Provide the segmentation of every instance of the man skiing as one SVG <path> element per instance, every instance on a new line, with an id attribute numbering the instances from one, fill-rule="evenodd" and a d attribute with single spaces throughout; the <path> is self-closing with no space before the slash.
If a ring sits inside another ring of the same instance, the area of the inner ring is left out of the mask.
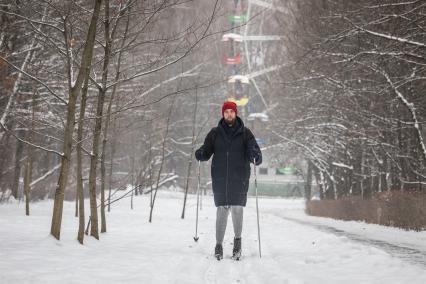
<path id="1" fill-rule="evenodd" d="M 262 161 L 262 154 L 253 134 L 249 129 L 245 127 L 241 118 L 237 116 L 237 105 L 233 102 L 225 101 L 222 107 L 222 118 L 219 122 L 217 127 L 212 128 L 205 138 L 204 143 L 195 153 L 197 161 L 208 161 L 213 154 L 211 166 L 212 185 L 215 205 L 217 207 L 215 256 L 219 260 L 223 258 L 223 249 L 222 245 L 225 233 L 229 212 L 231 211 L 232 218 L 235 237 L 234 236 L 233 258 L 239 260 L 241 253 L 241 238 L 243 219 L 243 208 L 246 205 L 250 174 L 250 162 L 260 165 Z"/>

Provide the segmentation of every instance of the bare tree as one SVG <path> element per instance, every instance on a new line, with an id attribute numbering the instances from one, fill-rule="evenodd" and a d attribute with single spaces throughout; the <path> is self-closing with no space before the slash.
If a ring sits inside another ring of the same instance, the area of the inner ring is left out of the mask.
<path id="1" fill-rule="evenodd" d="M 69 98 L 67 106 L 67 116 L 64 137 L 64 145 L 61 166 L 59 180 L 55 192 L 55 199 L 52 219 L 51 234 L 58 239 L 60 238 L 60 233 L 63 207 L 64 193 L 69 171 L 71 157 L 72 137 L 74 126 L 76 103 L 77 99 L 80 94 L 82 85 L 84 81 L 89 75 L 92 58 L 94 43 L 95 43 L 96 27 L 99 15 L 102 0 L 96 0 L 89 28 L 87 34 L 86 41 L 78 74 L 75 82 L 72 82 L 71 73 L 71 58 L 69 57 L 68 67 L 69 71 L 69 88 L 70 86 Z M 67 33 L 67 25 L 65 21 L 64 32 L 65 41 L 67 45 L 70 40 Z"/>

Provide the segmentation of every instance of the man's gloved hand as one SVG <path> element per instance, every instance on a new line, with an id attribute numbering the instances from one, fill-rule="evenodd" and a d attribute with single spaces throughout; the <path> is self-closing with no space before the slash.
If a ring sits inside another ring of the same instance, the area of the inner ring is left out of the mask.
<path id="1" fill-rule="evenodd" d="M 197 161 L 201 161 L 202 159 L 202 153 L 201 149 L 198 149 L 197 151 L 196 149 L 195 156 L 197 160 Z"/>
<path id="2" fill-rule="evenodd" d="M 254 164 L 255 163 L 256 165 L 260 165 L 262 161 L 260 157 L 259 159 L 259 155 L 254 154 L 256 153 L 251 153 L 250 158 L 250 162 Z"/>

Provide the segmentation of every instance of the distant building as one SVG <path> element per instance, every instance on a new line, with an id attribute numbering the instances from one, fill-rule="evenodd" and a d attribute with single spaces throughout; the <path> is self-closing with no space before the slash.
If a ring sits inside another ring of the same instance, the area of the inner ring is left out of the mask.
<path id="1" fill-rule="evenodd" d="M 304 181 L 302 177 L 299 173 L 300 171 L 292 165 L 288 165 L 283 167 L 271 167 L 267 161 L 263 161 L 261 165 L 256 167 L 258 194 L 264 196 L 294 197 L 304 197 Z M 255 195 L 254 179 L 255 177 L 252 169 L 250 180 L 249 195 Z"/>

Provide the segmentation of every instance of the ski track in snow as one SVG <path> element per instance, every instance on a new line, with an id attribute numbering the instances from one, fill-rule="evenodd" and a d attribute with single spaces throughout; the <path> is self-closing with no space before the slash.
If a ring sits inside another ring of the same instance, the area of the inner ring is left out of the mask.
<path id="1" fill-rule="evenodd" d="M 262 254 L 267 256 L 260 259 L 258 250 L 257 227 L 245 226 L 243 230 L 248 232 L 243 233 L 243 245 L 242 256 L 239 261 L 232 259 L 232 232 L 233 232 L 231 215 L 229 217 L 226 233 L 228 237 L 228 241 L 225 239 L 223 246 L 224 250 L 224 258 L 219 261 L 213 255 L 215 240 L 215 233 L 213 225 L 209 228 L 207 236 L 213 236 L 209 238 L 207 250 L 202 253 L 209 255 L 208 259 L 210 263 L 204 273 L 204 283 L 265 283 L 266 278 L 268 283 L 300 283 L 298 282 L 289 282 L 285 273 L 274 274 L 273 271 L 283 271 L 279 263 L 274 257 L 270 258 L 269 245 L 262 243 Z M 255 212 L 247 209 L 244 215 L 245 220 L 256 220 Z M 217 275 L 226 275 L 227 279 L 222 279 Z M 267 267 L 268 269 L 262 271 L 262 267 Z"/>

